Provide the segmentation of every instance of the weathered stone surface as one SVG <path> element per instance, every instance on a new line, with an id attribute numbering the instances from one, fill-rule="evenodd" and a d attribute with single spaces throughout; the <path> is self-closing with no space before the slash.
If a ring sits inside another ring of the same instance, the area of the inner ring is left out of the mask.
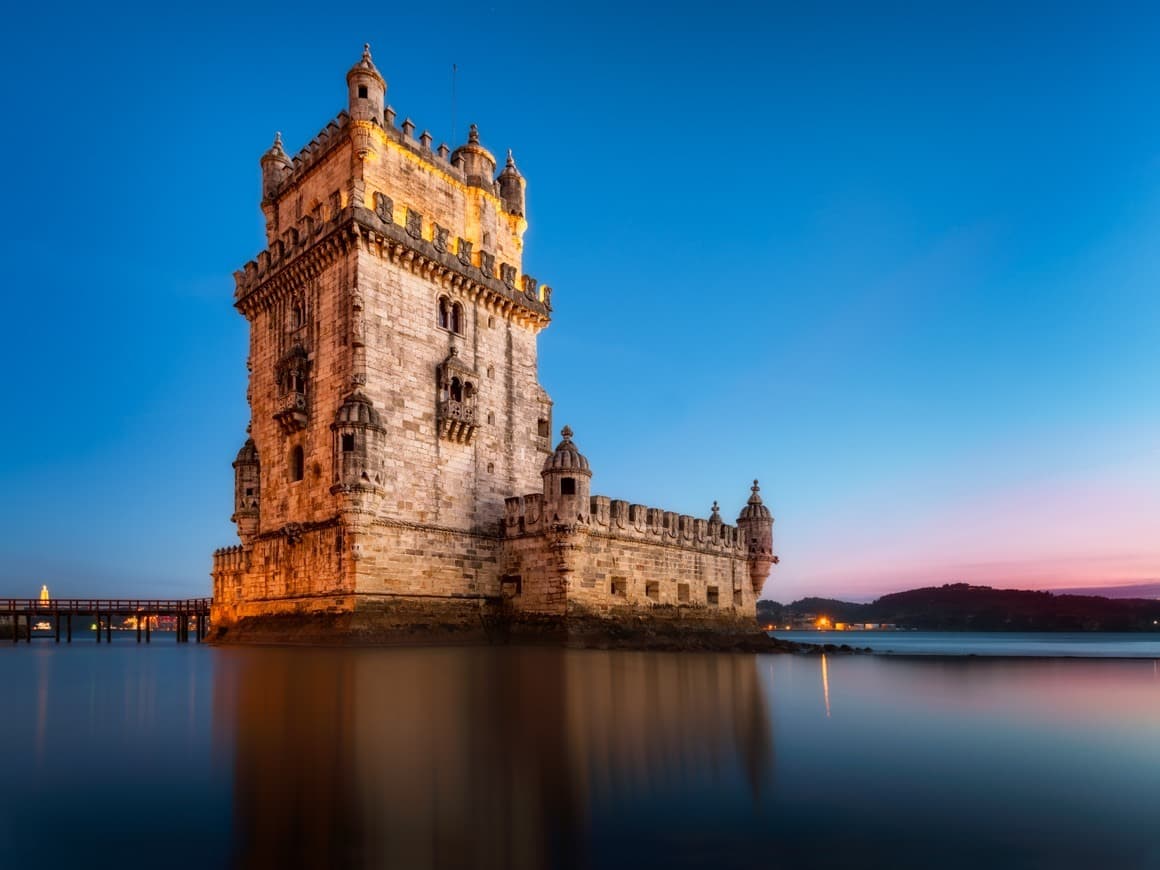
<path id="1" fill-rule="evenodd" d="M 756 600 L 772 563 L 772 517 L 755 489 L 736 527 L 724 524 L 716 510 L 705 520 L 589 494 L 592 471 L 567 430 L 552 451 L 552 401 L 538 382 L 537 335 L 550 321 L 551 289 L 522 272 L 526 185 L 510 154 L 501 174 L 473 124 L 468 141 L 450 154 L 412 137 L 413 123 L 398 130 L 368 49 L 347 76 L 349 106 L 293 159 L 283 151 L 280 137 L 260 161 L 267 248 L 236 274 L 235 306 L 249 320 L 249 436 L 236 458 L 234 516 L 241 544 L 214 553 L 214 619 L 221 639 L 332 639 L 550 637 L 569 642 L 633 635 L 649 643 L 678 634 L 723 636 L 752 630 Z"/>

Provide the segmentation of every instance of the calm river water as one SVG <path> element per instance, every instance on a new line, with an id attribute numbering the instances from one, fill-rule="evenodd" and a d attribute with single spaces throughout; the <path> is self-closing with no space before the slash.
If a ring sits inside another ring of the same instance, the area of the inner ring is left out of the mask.
<path id="1" fill-rule="evenodd" d="M 0 868 L 123 866 L 436 868 L 735 867 L 911 867 L 1160 868 L 1160 662 L 1148 660 L 717 655 L 481 648 L 330 650 L 153 645 L 141 648 L 128 641 L 58 647 L 42 641 L 0 649 Z"/>

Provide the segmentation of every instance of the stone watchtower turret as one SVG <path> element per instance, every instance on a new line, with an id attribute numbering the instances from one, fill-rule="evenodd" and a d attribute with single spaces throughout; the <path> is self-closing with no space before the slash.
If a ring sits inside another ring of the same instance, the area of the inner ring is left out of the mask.
<path id="1" fill-rule="evenodd" d="M 257 533 L 260 514 L 260 464 L 256 446 L 252 438 L 247 440 L 239 451 L 233 465 L 235 472 L 235 508 L 231 519 L 237 526 L 237 532 L 243 544 L 248 545 Z"/>
<path id="2" fill-rule="evenodd" d="M 572 524 L 576 523 L 587 524 L 590 518 L 590 486 L 592 475 L 587 457 L 581 454 L 572 439 L 573 431 L 566 425 L 561 431 L 562 439 L 552 454 L 545 460 L 542 470 L 545 517 L 549 523 Z"/>
<path id="3" fill-rule="evenodd" d="M 773 552 L 773 518 L 769 508 L 765 506 L 759 494 L 760 490 L 758 481 L 754 480 L 750 496 L 737 521 L 739 533 L 742 537 L 751 580 L 755 594 L 760 594 L 761 589 L 770 572 L 772 566 L 779 561 Z"/>

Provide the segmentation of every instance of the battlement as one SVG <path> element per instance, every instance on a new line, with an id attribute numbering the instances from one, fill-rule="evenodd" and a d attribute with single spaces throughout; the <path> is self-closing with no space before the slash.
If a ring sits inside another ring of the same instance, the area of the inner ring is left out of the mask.
<path id="1" fill-rule="evenodd" d="M 598 495 L 590 498 L 589 514 L 583 521 L 593 531 L 620 538 L 695 548 L 720 553 L 743 555 L 746 551 L 744 539 L 735 526 L 620 500 Z M 545 514 L 545 496 L 541 493 L 526 494 L 505 499 L 504 533 L 507 538 L 543 534 L 555 524 Z"/>
<path id="2" fill-rule="evenodd" d="M 449 231 L 411 209 L 406 209 L 406 226 L 395 223 L 395 205 L 387 194 L 375 192 L 376 211 L 356 206 L 339 207 L 334 203 L 318 216 L 304 215 L 297 228 L 288 228 L 254 259 L 235 272 L 235 304 L 241 307 L 244 300 L 285 269 L 308 263 L 312 257 L 328 258 L 361 237 L 368 243 L 378 243 L 387 246 L 392 254 L 408 252 L 413 262 L 418 254 L 423 260 L 417 264 L 429 269 L 440 268 L 456 275 L 486 296 L 490 294 L 500 307 L 519 306 L 544 325 L 549 321 L 552 289 L 507 263 L 496 263 L 495 255 L 485 251 L 472 251 L 472 245 L 461 238 L 456 239 L 456 251 L 452 254 Z M 341 230 L 353 228 L 353 237 L 344 237 Z"/>
<path id="3" fill-rule="evenodd" d="M 432 149 L 433 136 L 424 129 L 417 138 L 413 135 L 416 125 L 407 117 L 397 128 L 394 123 L 395 110 L 387 105 L 382 118 L 375 117 L 369 123 L 381 130 L 387 140 L 409 153 L 423 163 L 461 185 L 475 187 L 496 198 L 501 208 L 514 214 L 520 214 L 511 208 L 511 203 L 503 198 L 499 178 L 485 178 L 469 175 L 465 159 L 442 141 L 436 148 Z M 298 153 L 288 160 L 288 170 L 269 190 L 270 198 L 275 198 L 297 185 L 336 147 L 351 140 L 352 130 L 350 112 L 343 110 L 323 128 Z"/>
<path id="4" fill-rule="evenodd" d="M 247 569 L 247 558 L 244 548 L 239 545 L 222 547 L 214 551 L 212 569 L 213 573 L 241 571 Z"/>

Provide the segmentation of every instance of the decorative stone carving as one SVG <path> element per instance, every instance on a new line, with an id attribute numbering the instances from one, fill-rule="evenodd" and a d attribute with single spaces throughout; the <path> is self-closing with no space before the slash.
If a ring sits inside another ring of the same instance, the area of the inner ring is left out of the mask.
<path id="1" fill-rule="evenodd" d="M 297 345 L 280 361 L 277 367 L 276 376 L 279 387 L 279 399 L 273 417 L 288 435 L 307 426 L 308 418 L 307 386 L 309 370 L 309 360 L 305 350 L 301 345 Z"/>
<path id="2" fill-rule="evenodd" d="M 437 417 L 440 437 L 460 444 L 471 444 L 477 428 L 476 398 L 478 377 L 475 372 L 459 358 L 457 349 L 453 347 L 449 355 L 438 369 L 439 394 Z"/>
<path id="3" fill-rule="evenodd" d="M 388 196 L 380 192 L 374 193 L 375 212 L 380 219 L 389 224 L 393 224 L 394 220 L 394 204 L 392 199 Z"/>
<path id="4" fill-rule="evenodd" d="M 422 235 L 422 215 L 412 209 L 408 209 L 406 219 L 406 231 L 412 238 L 419 239 Z"/>

